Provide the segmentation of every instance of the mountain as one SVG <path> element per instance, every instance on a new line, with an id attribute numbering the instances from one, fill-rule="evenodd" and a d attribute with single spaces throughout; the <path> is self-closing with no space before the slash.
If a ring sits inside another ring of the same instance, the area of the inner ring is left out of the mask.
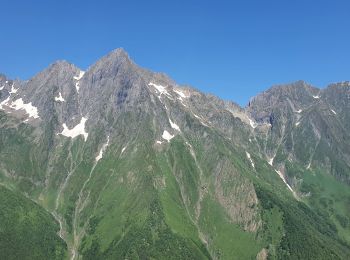
<path id="1" fill-rule="evenodd" d="M 253 98 L 245 108 L 188 86 L 181 86 L 165 75 L 144 69 L 135 64 L 123 49 L 117 49 L 103 57 L 85 71 L 65 61 L 57 61 L 28 81 L 12 80 L 0 75 L 0 195 L 0 237 L 10 239 L 0 239 L 0 259 L 264 259 L 348 259 L 350 255 L 350 137 L 348 133 L 350 109 L 350 84 L 346 82 L 319 89 L 301 81 L 290 84 L 273 87 Z"/>

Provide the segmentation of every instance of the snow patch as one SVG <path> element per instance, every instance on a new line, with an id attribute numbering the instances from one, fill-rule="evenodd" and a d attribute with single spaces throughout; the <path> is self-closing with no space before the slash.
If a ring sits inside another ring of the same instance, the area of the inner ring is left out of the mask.
<path id="1" fill-rule="evenodd" d="M 249 152 L 246 152 L 246 155 L 250 162 L 253 168 L 255 168 L 255 165 L 253 161 Z"/>
<path id="2" fill-rule="evenodd" d="M 77 92 L 79 92 L 80 87 L 79 82 L 76 82 L 75 85 Z"/>
<path id="3" fill-rule="evenodd" d="M 57 97 L 55 97 L 55 101 L 62 102 L 63 102 L 66 100 L 62 97 L 61 92 L 59 92 L 59 96 Z"/>
<path id="4" fill-rule="evenodd" d="M 337 113 L 332 109 L 331 108 L 331 112 L 336 115 Z"/>
<path id="5" fill-rule="evenodd" d="M 4 89 L 4 86 L 2 86 L 1 88 L 0 86 L 0 91 Z"/>
<path id="6" fill-rule="evenodd" d="M 317 95 L 312 97 L 315 99 L 319 99 L 321 97 Z"/>
<path id="7" fill-rule="evenodd" d="M 76 89 L 79 94 L 80 84 L 79 80 L 83 77 L 85 73 L 84 71 L 80 71 L 78 76 L 76 76 L 72 77 L 76 80 L 78 81 L 75 83 L 75 85 Z"/>
<path id="8" fill-rule="evenodd" d="M 170 141 L 174 136 L 175 135 L 172 135 L 166 130 L 165 129 L 162 135 L 162 138 L 168 141 L 169 143 Z"/>
<path id="9" fill-rule="evenodd" d="M 300 114 L 303 110 L 300 109 L 296 111 L 295 112 Z"/>
<path id="10" fill-rule="evenodd" d="M 126 146 L 122 148 L 121 153 L 122 154 L 123 154 L 127 147 Z"/>
<path id="11" fill-rule="evenodd" d="M 199 119 L 200 123 L 205 126 L 208 127 L 210 127 L 204 122 L 203 122 L 202 118 L 197 115 L 191 111 L 194 117 L 198 119 Z"/>
<path id="12" fill-rule="evenodd" d="M 29 117 L 36 118 L 34 119 L 39 118 L 38 111 L 36 107 L 32 105 L 32 103 L 31 102 L 26 104 L 23 102 L 22 98 L 20 98 L 10 104 L 9 105 L 10 108 L 17 110 L 25 110 Z"/>
<path id="13" fill-rule="evenodd" d="M 285 178 L 281 171 L 275 169 L 275 171 L 286 185 L 292 192 L 294 195 L 294 192 L 290 185 L 286 182 Z"/>
<path id="14" fill-rule="evenodd" d="M 205 127 L 209 127 L 210 126 L 202 121 L 200 121 L 202 125 L 207 126 Z"/>
<path id="15" fill-rule="evenodd" d="M 109 135 L 107 138 L 107 142 L 104 144 L 103 145 L 101 148 L 99 153 L 95 159 L 96 163 L 101 159 L 102 159 L 103 155 L 107 148 L 109 144 Z"/>
<path id="16" fill-rule="evenodd" d="M 83 135 L 86 142 L 88 135 L 88 134 L 85 130 L 85 124 L 88 118 L 82 117 L 80 123 L 71 129 L 68 129 L 67 125 L 64 122 L 63 127 L 64 128 L 63 130 L 60 134 L 64 136 L 74 138 L 80 135 Z"/>
<path id="17" fill-rule="evenodd" d="M 10 101 L 10 96 L 7 97 L 7 98 L 0 103 L 0 109 L 3 109 L 3 105 L 8 105 L 9 99 Z"/>
<path id="18" fill-rule="evenodd" d="M 172 122 L 170 118 L 169 117 L 169 122 L 172 128 L 180 132 L 181 131 L 179 127 L 176 123 Z"/>
<path id="19" fill-rule="evenodd" d="M 157 91 L 160 94 L 157 96 L 161 103 L 165 106 L 165 105 L 161 99 L 162 95 L 162 94 L 166 95 L 169 99 L 174 100 L 173 98 L 168 92 L 166 88 L 167 87 L 161 86 L 163 85 L 158 85 L 151 82 L 151 83 L 148 84 L 149 86 L 153 86 Z"/>
<path id="20" fill-rule="evenodd" d="M 306 169 L 309 170 L 311 166 L 311 162 L 310 162 L 307 167 Z"/>
<path id="21" fill-rule="evenodd" d="M 249 118 L 249 122 L 251 127 L 254 129 L 257 127 L 257 123 L 252 120 L 253 119 Z"/>
<path id="22" fill-rule="evenodd" d="M 14 88 L 14 84 L 12 84 L 11 89 L 9 93 L 12 94 L 18 93 L 16 92 L 19 90 Z"/>
<path id="23" fill-rule="evenodd" d="M 183 101 L 183 99 L 188 98 L 191 96 L 182 91 L 183 90 L 177 89 L 173 89 L 173 90 L 179 97 L 177 98 L 181 101 Z"/>
<path id="24" fill-rule="evenodd" d="M 192 112 L 192 113 L 194 116 L 195 117 L 198 119 L 201 119 L 199 116 Z"/>
<path id="25" fill-rule="evenodd" d="M 84 71 L 80 71 L 78 76 L 75 76 L 73 77 L 74 79 L 79 81 L 84 75 L 86 73 Z"/>
<path id="26" fill-rule="evenodd" d="M 162 144 L 162 141 L 158 141 L 160 140 L 156 141 L 157 144 Z"/>
<path id="27" fill-rule="evenodd" d="M 272 166 L 273 166 L 273 162 L 275 157 L 273 157 L 267 162 Z"/>
<path id="28" fill-rule="evenodd" d="M 294 125 L 297 126 L 301 123 L 299 122 L 298 122 Z"/>
<path id="29" fill-rule="evenodd" d="M 150 86 L 152 86 L 158 90 L 158 92 L 163 93 L 167 93 L 167 91 L 165 87 L 161 85 L 159 85 L 152 83 L 147 84 Z"/>

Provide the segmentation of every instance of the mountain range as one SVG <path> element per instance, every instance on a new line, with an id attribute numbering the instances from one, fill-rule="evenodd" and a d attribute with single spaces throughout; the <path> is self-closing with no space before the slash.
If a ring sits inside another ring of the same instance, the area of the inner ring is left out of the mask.
<path id="1" fill-rule="evenodd" d="M 243 107 L 188 86 L 181 86 L 164 74 L 152 72 L 135 64 L 123 49 L 116 49 L 103 57 L 85 71 L 66 61 L 57 61 L 27 81 L 15 80 L 0 76 L 0 259 L 350 259 L 350 93 L 350 82 L 335 83 L 321 90 L 302 81 L 289 84 L 274 86 L 252 98 L 247 106 Z"/>

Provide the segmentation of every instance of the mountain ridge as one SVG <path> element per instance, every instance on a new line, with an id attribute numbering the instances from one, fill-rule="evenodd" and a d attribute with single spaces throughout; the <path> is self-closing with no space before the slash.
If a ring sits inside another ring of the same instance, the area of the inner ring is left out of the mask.
<path id="1" fill-rule="evenodd" d="M 335 92 L 315 88 L 302 81 L 280 87 L 273 87 L 253 98 L 247 107 L 243 108 L 233 102 L 223 100 L 211 94 L 205 94 L 193 88 L 180 86 L 165 75 L 144 69 L 135 64 L 124 50 L 117 49 L 104 56 L 84 71 L 67 62 L 55 63 L 25 82 L 0 79 L 0 121 L 0 182 L 14 192 L 24 194 L 54 216 L 59 230 L 58 234 L 67 246 L 66 259 L 113 259 L 117 258 L 146 259 L 231 259 L 235 256 L 241 259 L 263 259 L 324 258 L 345 259 L 350 253 L 349 201 L 350 167 L 349 137 L 346 120 L 350 106 L 347 97 L 350 93 L 346 83 L 335 84 Z"/>
<path id="2" fill-rule="evenodd" d="M 156 74 L 163 80 L 171 82 L 171 84 L 176 84 L 173 80 L 168 77 L 164 72 L 152 72 L 151 70 L 142 68 L 134 62 L 124 48 L 117 48 L 107 53 L 105 56 L 104 56 L 89 66 L 84 72 L 87 72 L 95 67 L 99 66 L 105 62 L 119 65 L 125 62 L 132 66 L 144 71 L 152 74 Z M 277 89 L 283 89 L 293 87 L 307 86 L 311 87 L 315 91 L 321 92 L 324 90 L 334 86 L 350 86 L 350 82 L 346 81 L 336 82 L 328 84 L 325 88 L 319 88 L 306 82 L 303 80 L 299 80 L 288 83 L 280 84 L 276 84 L 261 92 L 250 98 L 246 106 L 241 106 L 237 104 L 234 100 L 226 99 L 222 100 L 229 102 L 233 102 L 242 108 L 248 107 L 250 102 L 254 99 L 267 92 Z M 37 74 L 39 74 L 56 67 L 63 69 L 69 66 L 75 68 L 74 71 L 79 70 L 84 71 L 74 64 L 66 60 L 56 60 L 47 67 Z M 191 86 L 187 84 L 183 84 L 182 87 L 188 87 L 197 91 L 201 91 Z M 214 93 L 209 93 L 209 92 L 205 95 L 212 95 L 220 99 L 223 98 L 218 96 Z M 1 74 L 1 76 L 9 81 L 13 81 L 12 79 L 8 79 L 5 74 Z M 29 81 L 35 77 L 36 75 L 27 80 L 25 81 Z M 20 82 L 26 82 L 20 79 L 19 79 Z"/>

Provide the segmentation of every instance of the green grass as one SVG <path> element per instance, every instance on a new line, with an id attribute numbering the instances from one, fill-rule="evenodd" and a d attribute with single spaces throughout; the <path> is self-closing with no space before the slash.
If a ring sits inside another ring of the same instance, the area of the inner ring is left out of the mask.
<path id="1" fill-rule="evenodd" d="M 309 194 L 305 199 L 309 206 L 313 208 L 318 212 L 330 218 L 336 226 L 340 237 L 346 241 L 350 246 L 350 191 L 349 186 L 338 181 L 332 176 L 327 174 L 322 171 L 317 170 L 316 172 L 307 171 L 302 174 L 303 180 L 301 187 L 302 192 Z"/>
<path id="2" fill-rule="evenodd" d="M 339 237 L 345 240 L 349 239 L 350 192 L 347 186 L 340 183 L 332 177 L 321 173 L 306 172 L 293 166 L 288 169 L 288 175 L 303 179 L 300 190 L 306 193 L 310 191 L 312 196 L 302 198 L 307 204 L 297 202 L 286 186 L 270 166 L 252 150 L 250 152 L 255 164 L 255 171 L 251 166 L 244 149 L 239 149 L 218 131 L 204 127 L 190 116 L 184 118 L 191 131 L 184 131 L 158 150 L 154 148 L 155 133 L 152 120 L 143 114 L 127 113 L 114 122 L 113 129 L 115 133 L 103 157 L 96 167 L 82 194 L 86 201 L 77 218 L 77 231 L 87 231 L 79 246 L 79 254 L 86 259 L 209 259 L 213 256 L 222 259 L 255 259 L 261 248 L 268 248 L 270 259 L 329 259 L 346 258 L 350 250 Z M 31 141 L 31 130 L 22 124 L 18 130 L 0 128 L 0 158 L 5 168 L 21 178 L 5 178 L 5 171 L 1 171 L 0 180 L 17 191 L 27 192 L 31 197 L 37 199 L 43 188 L 45 170 L 50 168 L 50 175 L 40 203 L 46 208 L 53 211 L 58 189 L 71 168 L 76 168 L 64 191 L 58 212 L 63 215 L 67 224 L 67 241 L 72 242 L 72 227 L 78 195 L 91 170 L 100 144 L 105 141 L 105 130 L 102 125 L 89 133 L 89 141 L 85 143 L 81 137 L 74 139 L 56 137 L 51 160 L 45 163 L 44 154 L 53 136 L 46 136 L 38 144 Z M 15 202 L 3 200 L 3 218 L 10 228 L 0 230 L 12 239 L 10 249 L 21 255 L 26 250 L 40 260 L 43 253 L 53 259 L 66 256 L 65 245 L 56 235 L 58 228 L 50 215 L 40 207 L 25 198 L 8 191 L 7 197 Z M 229 206 L 236 202 L 242 203 L 243 213 L 254 209 L 252 221 L 260 224 L 257 232 L 244 232 L 244 217 L 240 224 L 229 214 L 235 211 Z M 258 205 L 244 199 L 249 191 L 253 196 L 256 189 L 259 201 Z M 193 158 L 185 141 L 190 142 L 196 154 L 197 163 Z M 286 155 L 280 149 L 275 161 L 285 161 Z M 205 189 L 203 200 L 198 204 L 201 189 Z M 198 220 L 196 216 L 196 209 L 199 204 L 201 209 Z M 126 150 L 121 157 L 121 149 L 126 146 Z M 19 208 L 7 205 L 27 205 Z M 30 239 L 28 234 L 34 235 L 36 239 Z M 2 237 L 3 246 L 8 242 Z M 46 248 L 37 248 L 40 243 Z M 39 239 L 49 237 L 44 242 Z M 201 238 L 208 243 L 207 248 Z M 39 218 L 42 225 L 38 226 Z M 15 235 L 11 238 L 10 231 Z"/>
<path id="3" fill-rule="evenodd" d="M 42 208 L 30 200 L 16 193 L 11 191 L 0 185 L 0 259 L 31 259 L 35 260 L 42 259 L 65 259 L 66 253 L 66 246 L 64 242 L 57 234 L 59 227 L 51 215 Z"/>
<path id="4" fill-rule="evenodd" d="M 200 218 L 200 226 L 203 231 L 203 233 L 208 234 L 208 240 L 211 245 L 210 249 L 212 254 L 221 259 L 255 259 L 257 254 L 262 247 L 255 239 L 254 233 L 245 232 L 239 227 L 234 224 L 230 221 L 223 208 L 216 202 L 209 197 L 206 197 L 202 204 L 202 212 Z"/>
<path id="5" fill-rule="evenodd" d="M 277 259 L 345 259 L 350 253 L 350 248 L 342 243 L 337 235 L 335 227 L 328 219 L 321 215 L 319 215 L 302 202 L 292 201 L 288 202 L 283 198 L 276 197 L 272 192 L 258 186 L 256 186 L 257 193 L 262 206 L 265 211 L 272 211 L 278 209 L 283 215 L 283 236 L 280 243 L 277 246 Z"/>

